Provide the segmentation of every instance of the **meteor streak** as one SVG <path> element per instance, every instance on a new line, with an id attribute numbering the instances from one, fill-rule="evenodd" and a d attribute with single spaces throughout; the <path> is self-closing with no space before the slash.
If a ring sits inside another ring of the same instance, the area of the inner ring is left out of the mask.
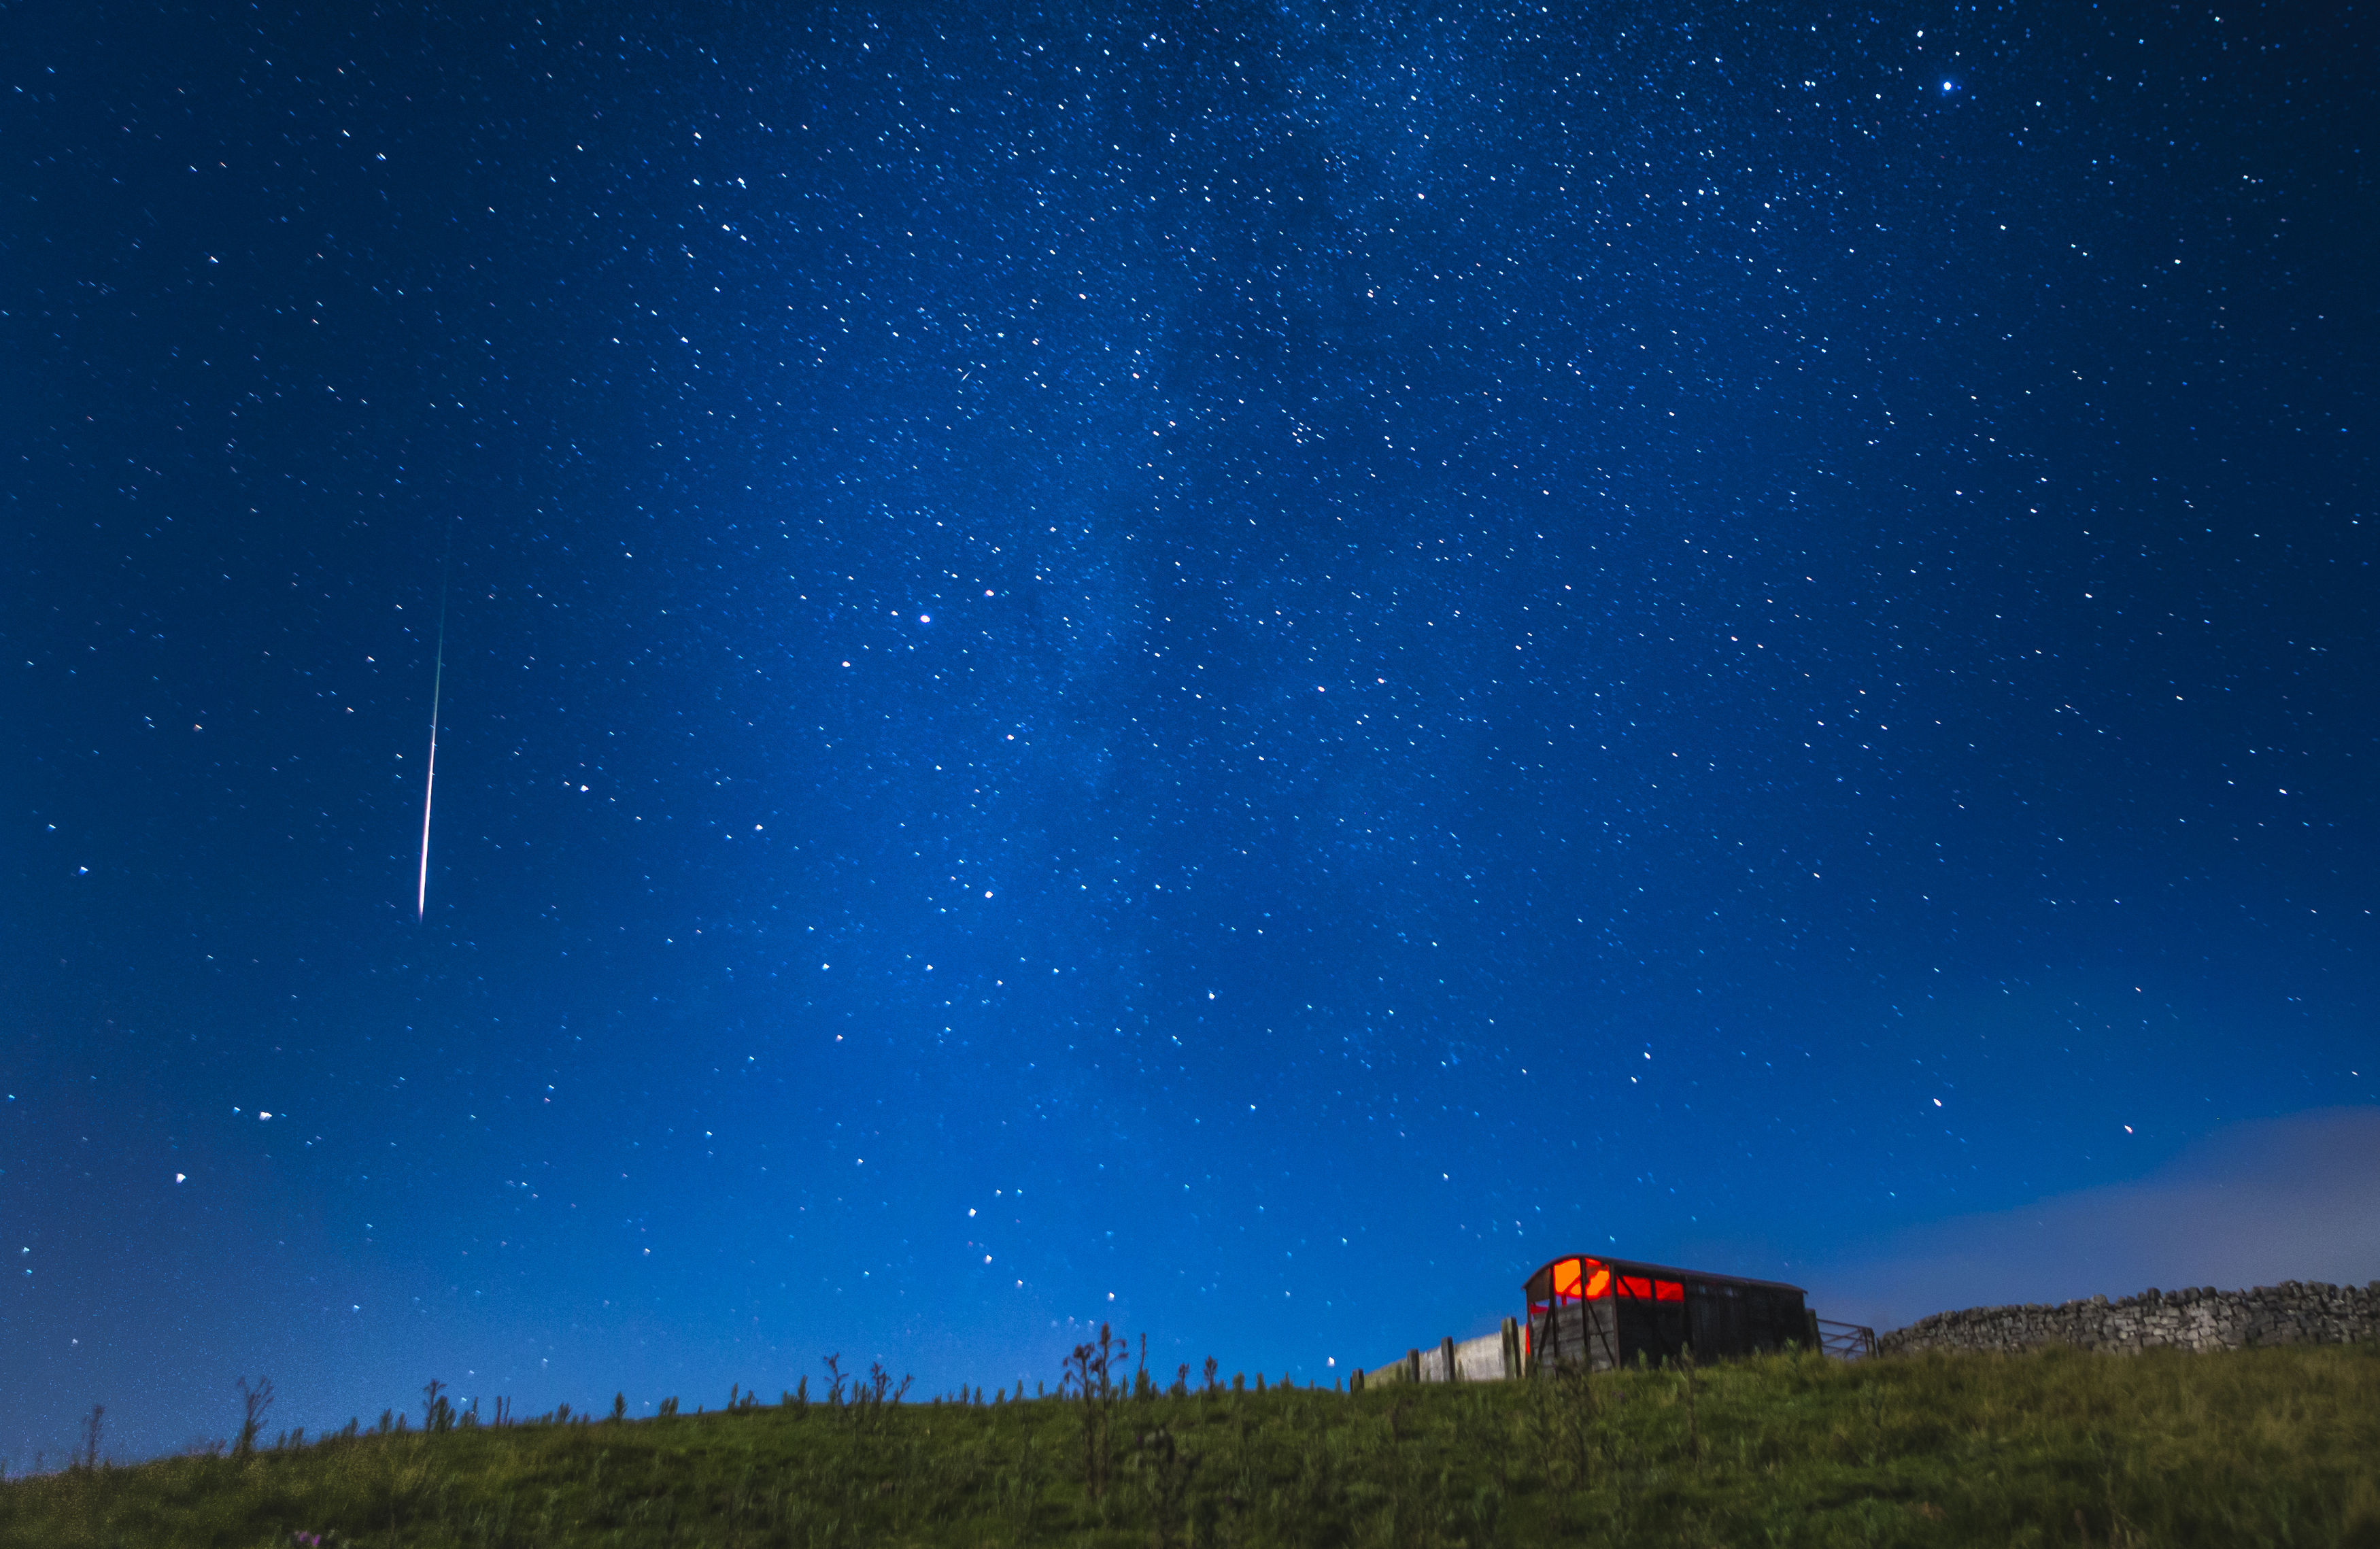
<path id="1" fill-rule="evenodd" d="M 435 757 L 443 678 L 443 648 L 447 603 L 447 580 L 451 561 L 452 525 L 450 521 L 445 559 L 442 563 L 441 603 L 433 678 L 433 701 L 431 723 L 417 910 L 417 920 L 426 917 L 426 894 L 431 809 L 434 797 Z"/>

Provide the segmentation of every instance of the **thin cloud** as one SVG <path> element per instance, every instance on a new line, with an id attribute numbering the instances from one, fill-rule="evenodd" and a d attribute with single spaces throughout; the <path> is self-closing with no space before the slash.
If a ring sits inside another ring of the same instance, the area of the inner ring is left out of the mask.
<path id="1" fill-rule="evenodd" d="M 2317 1109 L 2282 1119 L 2231 1126 L 2193 1146 L 2145 1180 L 2054 1196 L 2019 1209 L 1957 1218 L 1902 1232 L 1875 1253 L 1811 1273 L 1815 1303 L 1832 1315 L 1888 1329 L 1947 1309 L 2014 1302 L 2052 1302 L 2100 1293 L 2119 1297 L 2153 1287 L 2214 1286 L 2228 1289 L 2295 1280 L 2360 1283 L 2380 1276 L 2380 1107 Z"/>

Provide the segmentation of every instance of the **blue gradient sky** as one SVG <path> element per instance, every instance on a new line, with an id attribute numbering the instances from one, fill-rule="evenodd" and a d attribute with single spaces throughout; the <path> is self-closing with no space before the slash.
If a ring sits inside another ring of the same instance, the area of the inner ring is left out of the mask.
<path id="1" fill-rule="evenodd" d="M 238 1374 L 273 1376 L 281 1425 L 370 1419 L 434 1378 L 522 1409 L 778 1391 L 832 1350 L 946 1386 L 1042 1378 L 1099 1319 L 1149 1337 L 1151 1359 L 1322 1379 L 1510 1312 L 1530 1267 L 1581 1247 L 1810 1283 L 1822 1310 L 1913 1318 L 1958 1287 L 1889 1267 L 2043 1199 L 2108 1202 L 2229 1136 L 2347 1135 L 2375 1099 L 2369 28 L 2314 10 L 1686 6 L 1556 15 L 1513 6 L 692 7 L 663 20 L 548 12 L 15 6 L 0 14 L 0 315 L 9 892 L 0 933 L 0 1373 L 17 1394 L 0 1447 L 21 1469 L 101 1402 L 126 1457 L 232 1429 Z M 427 918 L 414 895 L 443 554 L 452 577 Z M 1991 1228 L 2009 1294 L 2072 1278 L 2071 1240 Z"/>

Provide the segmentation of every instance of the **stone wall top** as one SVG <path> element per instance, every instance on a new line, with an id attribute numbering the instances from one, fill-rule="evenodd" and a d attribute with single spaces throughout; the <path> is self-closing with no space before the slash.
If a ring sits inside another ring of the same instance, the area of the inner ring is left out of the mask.
<path id="1" fill-rule="evenodd" d="M 2116 1301 L 2101 1295 L 2053 1304 L 2033 1303 L 1964 1309 L 1937 1313 L 1880 1337 L 1879 1354 L 1909 1353 L 1932 1349 L 2016 1350 L 2055 1344 L 2127 1353 L 2155 1348 L 2236 1349 L 2263 1344 L 2344 1343 L 2380 1338 L 2380 1279 L 2359 1288 L 2294 1280 L 2237 1291 L 2201 1287 L 2168 1291 L 2155 1288 Z"/>

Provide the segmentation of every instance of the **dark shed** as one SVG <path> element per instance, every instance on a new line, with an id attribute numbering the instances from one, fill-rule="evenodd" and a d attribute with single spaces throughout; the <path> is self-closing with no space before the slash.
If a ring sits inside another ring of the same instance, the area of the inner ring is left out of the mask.
<path id="1" fill-rule="evenodd" d="M 1525 1356 L 1535 1371 L 1584 1361 L 1594 1371 L 1643 1360 L 1654 1363 L 1678 1358 L 1690 1345 L 1697 1360 L 1715 1360 L 1817 1343 L 1803 1289 L 1787 1284 L 1588 1255 L 1570 1255 L 1548 1262 L 1526 1280 Z"/>

